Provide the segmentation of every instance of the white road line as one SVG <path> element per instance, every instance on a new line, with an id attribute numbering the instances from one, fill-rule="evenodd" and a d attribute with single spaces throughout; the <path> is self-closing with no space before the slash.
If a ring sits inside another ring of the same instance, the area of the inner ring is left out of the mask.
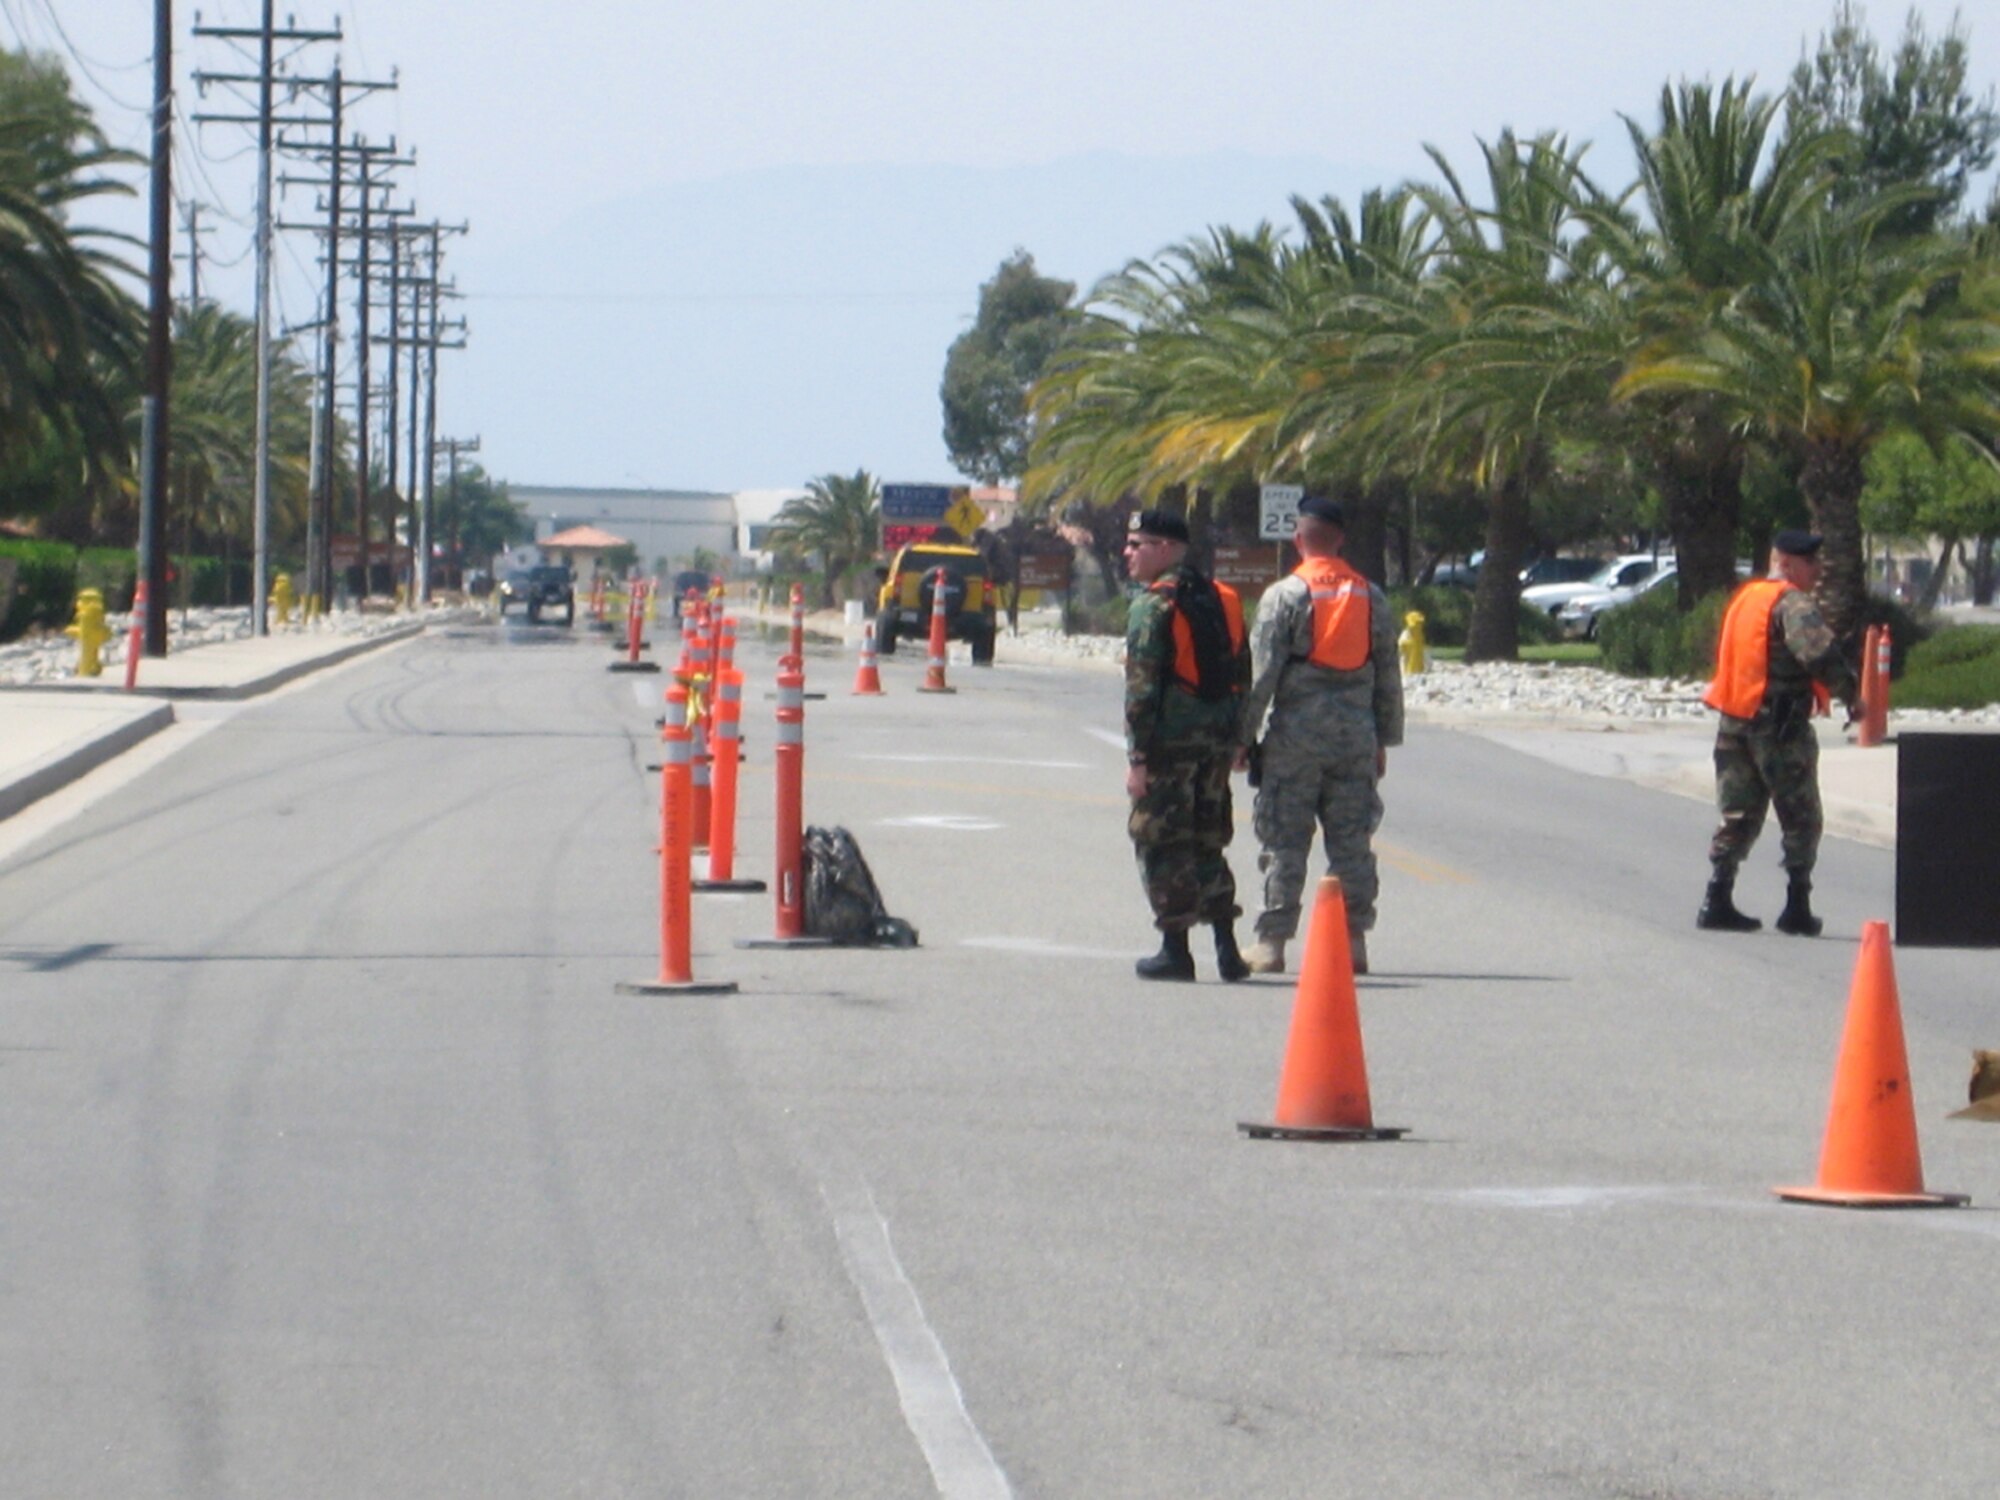
<path id="1" fill-rule="evenodd" d="M 1123 733 L 1092 726 L 1084 726 L 1085 733 L 1107 744 L 1123 750 L 1126 745 L 1126 739 Z"/>
<path id="2" fill-rule="evenodd" d="M 1007 1479 L 969 1415 L 945 1353 L 925 1317 L 922 1305 L 895 1255 L 886 1224 L 864 1179 L 857 1178 L 837 1185 L 822 1184 L 847 1271 L 861 1298 L 895 1383 L 906 1422 L 916 1438 L 944 1500 L 1008 1500 L 1012 1493 Z"/>
<path id="3" fill-rule="evenodd" d="M 1005 826 L 1002 822 L 973 815 L 939 814 L 935 815 L 914 815 L 876 820 L 878 826 L 934 829 L 966 832 L 999 830 Z"/>

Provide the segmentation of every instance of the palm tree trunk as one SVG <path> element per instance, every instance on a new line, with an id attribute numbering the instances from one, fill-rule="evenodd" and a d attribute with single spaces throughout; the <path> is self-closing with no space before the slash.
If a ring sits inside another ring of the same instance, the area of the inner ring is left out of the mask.
<path id="1" fill-rule="evenodd" d="M 1863 619 L 1867 593 L 1859 503 L 1865 480 L 1862 451 L 1835 441 L 1822 441 L 1810 447 L 1800 473 L 1800 485 L 1823 539 L 1824 566 L 1817 592 L 1823 614 L 1836 636 L 1845 642 L 1858 635 Z"/>
<path id="2" fill-rule="evenodd" d="M 1927 614 L 1935 609 L 1945 581 L 1959 547 L 1959 537 L 1948 536 L 1938 561 L 1932 570 L 1914 607 L 1918 614 Z"/>
<path id="3" fill-rule="evenodd" d="M 1678 605 L 1684 612 L 1708 594 L 1733 589 L 1737 582 L 1734 561 L 1741 502 L 1738 465 L 1734 463 L 1702 469 L 1662 469 L 1662 485 L 1668 504 L 1669 522 L 1676 546 Z"/>
<path id="4" fill-rule="evenodd" d="M 1518 660 L 1519 648 L 1520 571 L 1523 564 L 1529 527 L 1529 506 L 1526 476 L 1519 471 L 1506 477 L 1493 492 L 1488 508 L 1484 558 L 1479 571 L 1465 654 L 1466 662 Z"/>

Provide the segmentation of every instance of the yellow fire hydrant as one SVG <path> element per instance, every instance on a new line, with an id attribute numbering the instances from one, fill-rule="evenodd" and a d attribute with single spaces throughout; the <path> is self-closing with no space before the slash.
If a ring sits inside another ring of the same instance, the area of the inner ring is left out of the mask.
<path id="1" fill-rule="evenodd" d="M 1398 638 L 1403 672 L 1409 676 L 1420 675 L 1428 669 L 1428 658 L 1425 631 L 1425 616 L 1419 611 L 1412 610 L 1403 617 L 1405 627 Z"/>
<path id="2" fill-rule="evenodd" d="M 274 579 L 269 598 L 269 607 L 277 625 L 288 625 L 291 621 L 291 613 L 297 602 L 290 574 L 280 573 Z"/>
<path id="3" fill-rule="evenodd" d="M 93 677 L 101 675 L 103 670 L 102 647 L 113 636 L 105 621 L 105 607 L 101 591 L 95 588 L 87 588 L 80 591 L 76 600 L 74 621 L 63 632 L 78 642 L 79 656 L 76 670 L 78 676 Z"/>

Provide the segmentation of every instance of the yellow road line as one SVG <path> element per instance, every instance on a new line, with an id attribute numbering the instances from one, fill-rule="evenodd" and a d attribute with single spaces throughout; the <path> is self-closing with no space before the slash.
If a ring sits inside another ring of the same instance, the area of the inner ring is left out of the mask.
<path id="1" fill-rule="evenodd" d="M 1379 862 L 1425 883 L 1476 884 L 1476 877 L 1452 866 L 1426 859 L 1400 847 L 1377 840 L 1374 847 Z"/>

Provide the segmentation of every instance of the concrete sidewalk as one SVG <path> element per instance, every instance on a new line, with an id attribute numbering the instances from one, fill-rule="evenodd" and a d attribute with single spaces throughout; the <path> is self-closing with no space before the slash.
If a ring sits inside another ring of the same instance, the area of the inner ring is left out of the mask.
<path id="1" fill-rule="evenodd" d="M 1598 720 L 1590 723 L 1524 722 L 1495 717 L 1456 719 L 1448 715 L 1411 715 L 1411 723 L 1429 723 L 1479 735 L 1511 748 L 1585 773 L 1622 779 L 1712 804 L 1714 799 L 1713 746 L 1716 738 L 1712 722 L 1647 723 Z M 1862 749 L 1836 724 L 1828 720 L 1817 725 L 1821 742 L 1820 783 L 1827 833 L 1883 848 L 1895 847 L 1898 750 L 1894 737 L 1879 747 Z"/>
<path id="2" fill-rule="evenodd" d="M 174 699 L 240 700 L 266 693 L 301 676 L 420 633 L 438 616 L 392 622 L 371 633 L 291 630 L 195 647 L 141 662 L 135 691 L 124 691 L 122 667 L 108 669 L 104 676 L 17 688 L 0 684 L 0 818 L 6 818 L 175 723 Z"/>

